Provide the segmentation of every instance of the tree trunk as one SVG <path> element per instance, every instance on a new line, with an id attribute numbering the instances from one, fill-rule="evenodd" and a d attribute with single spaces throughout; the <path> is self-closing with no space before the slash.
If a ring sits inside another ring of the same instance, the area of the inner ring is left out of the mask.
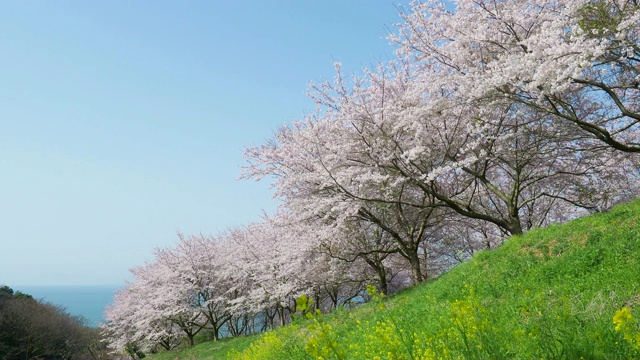
<path id="1" fill-rule="evenodd" d="M 219 329 L 220 329 L 222 325 L 219 325 L 219 327 L 217 321 L 216 323 L 212 323 L 213 331 L 213 341 L 215 342 L 219 340 Z"/>
<path id="2" fill-rule="evenodd" d="M 284 308 L 280 306 L 278 310 L 278 313 L 280 321 L 280 326 L 285 326 L 285 319 L 284 312 Z"/>
<path id="3" fill-rule="evenodd" d="M 522 224 L 521 226 L 520 218 L 516 215 L 511 215 L 507 230 L 512 234 L 510 235 L 522 235 L 523 233 Z"/>
<path id="4" fill-rule="evenodd" d="M 315 293 L 314 297 L 315 305 L 315 309 L 313 310 L 320 310 L 320 297 L 319 290 Z M 310 308 L 309 311 L 311 310 Z"/>
<path id="5" fill-rule="evenodd" d="M 375 270 L 378 277 L 378 291 L 382 294 L 387 295 L 388 293 L 388 289 L 386 277 L 386 270 L 383 265 L 375 267 Z"/>
<path id="6" fill-rule="evenodd" d="M 410 263 L 412 276 L 413 285 L 416 285 L 420 283 L 424 280 L 423 275 L 421 271 L 421 267 L 420 260 L 416 253 L 411 253 L 408 259 Z"/>

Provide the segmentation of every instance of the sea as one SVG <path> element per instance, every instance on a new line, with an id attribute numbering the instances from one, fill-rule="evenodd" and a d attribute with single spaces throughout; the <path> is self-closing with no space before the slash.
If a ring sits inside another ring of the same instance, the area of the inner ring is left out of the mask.
<path id="1" fill-rule="evenodd" d="M 64 307 L 69 314 L 84 317 L 87 321 L 87 325 L 93 327 L 98 327 L 100 323 L 104 322 L 104 312 L 107 306 L 112 303 L 116 290 L 121 286 L 16 286 L 12 286 L 13 290 L 22 292 L 31 295 L 36 299 Z"/>

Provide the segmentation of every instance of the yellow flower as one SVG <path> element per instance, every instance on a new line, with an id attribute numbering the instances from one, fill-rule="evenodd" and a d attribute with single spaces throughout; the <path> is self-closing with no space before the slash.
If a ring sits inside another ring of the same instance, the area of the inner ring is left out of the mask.
<path id="1" fill-rule="evenodd" d="M 628 307 L 623 307 L 622 309 L 618 310 L 615 314 L 613 318 L 613 322 L 616 326 L 615 329 L 616 331 L 620 331 L 624 329 L 625 325 L 633 319 L 631 312 L 631 309 Z"/>

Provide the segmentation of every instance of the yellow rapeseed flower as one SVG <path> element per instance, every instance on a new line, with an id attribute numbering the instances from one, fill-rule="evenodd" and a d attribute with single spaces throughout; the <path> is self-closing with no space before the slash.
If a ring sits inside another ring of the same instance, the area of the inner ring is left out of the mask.
<path id="1" fill-rule="evenodd" d="M 620 331 L 624 329 L 625 325 L 633 319 L 633 317 L 631 313 L 631 309 L 628 307 L 624 307 L 622 308 L 616 312 L 613 318 L 613 323 L 616 325 L 615 328 L 616 331 Z"/>

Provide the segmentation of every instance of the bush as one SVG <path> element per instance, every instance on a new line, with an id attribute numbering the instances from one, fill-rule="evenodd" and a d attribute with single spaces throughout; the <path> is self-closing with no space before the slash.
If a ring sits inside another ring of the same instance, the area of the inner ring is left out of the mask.
<path id="1" fill-rule="evenodd" d="M 31 296 L 15 291 L 4 285 L 0 290 L 0 360 L 37 359 L 52 359 L 80 359 L 89 358 L 89 345 L 93 347 L 93 359 L 100 349 L 97 332 L 85 327 L 85 320 L 80 317 L 74 317 L 68 314 L 63 307 L 37 301 Z"/>

